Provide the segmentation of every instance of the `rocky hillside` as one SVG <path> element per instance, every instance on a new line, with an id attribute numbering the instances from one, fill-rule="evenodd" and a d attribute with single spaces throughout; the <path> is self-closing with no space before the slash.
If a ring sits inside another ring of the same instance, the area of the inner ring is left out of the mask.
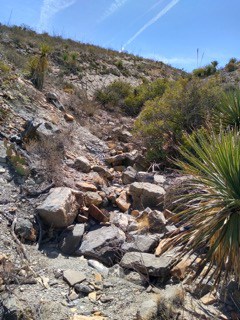
<path id="1" fill-rule="evenodd" d="M 186 74 L 182 71 L 174 68 L 163 63 L 145 59 L 129 54 L 105 49 L 88 44 L 84 44 L 70 40 L 66 40 L 59 37 L 51 37 L 47 34 L 38 35 L 33 31 L 24 27 L 14 27 L 10 28 L 2 25 L 0 28 L 0 40 L 1 58 L 14 65 L 15 68 L 22 70 L 26 68 L 30 57 L 37 53 L 41 44 L 46 44 L 50 46 L 51 50 L 50 79 L 59 87 L 68 88 L 72 85 L 87 91 L 90 95 L 97 89 L 108 85 L 116 80 L 123 80 L 135 85 L 141 84 L 143 80 L 154 80 L 160 78 L 164 78 L 175 79 L 181 75 Z"/>
<path id="2" fill-rule="evenodd" d="M 197 269 L 199 261 L 194 255 L 179 261 L 177 257 L 178 247 L 165 252 L 164 248 L 173 235 L 183 231 L 172 211 L 172 196 L 176 187 L 187 179 L 172 172 L 159 172 L 153 164 L 150 168 L 145 160 L 145 150 L 133 141 L 131 131 L 133 119 L 108 112 L 87 98 L 103 82 L 121 77 L 135 83 L 146 77 L 150 79 L 166 76 L 174 78 L 179 76 L 181 72 L 164 65 L 132 56 L 43 35 L 36 35 L 32 31 L 1 26 L 0 111 L 0 221 L 1 225 L 0 246 L 0 319 L 49 320 L 125 319 L 131 320 L 184 319 L 237 319 L 239 315 L 239 291 L 235 282 L 231 282 L 221 293 L 213 290 L 213 283 L 193 282 L 193 271 Z M 50 72 L 42 92 L 38 91 L 25 76 L 24 61 L 37 50 L 37 44 L 44 40 L 55 48 L 51 55 Z M 77 62 L 69 67 L 62 55 L 65 51 L 77 53 Z M 82 90 L 86 88 L 89 92 L 77 95 L 71 91 L 73 83 Z"/>

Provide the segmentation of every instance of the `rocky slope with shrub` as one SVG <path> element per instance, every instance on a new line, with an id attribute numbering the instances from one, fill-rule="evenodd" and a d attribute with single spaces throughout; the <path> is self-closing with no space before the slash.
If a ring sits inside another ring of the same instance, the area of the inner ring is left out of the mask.
<path id="1" fill-rule="evenodd" d="M 151 80 L 163 77 L 177 78 L 182 72 L 157 63 L 122 54 L 43 35 L 36 35 L 31 31 L 20 28 L 11 29 L 1 26 L 1 45 L 3 49 L 1 58 L 0 71 L 0 219 L 1 226 L 0 245 L 0 319 L 22 319 L 26 320 L 51 319 L 73 320 L 102 319 L 152 320 L 163 319 L 237 319 L 239 315 L 239 289 L 234 281 L 230 282 L 224 290 L 215 290 L 213 282 L 193 282 L 194 273 L 201 261 L 193 254 L 187 259 L 177 260 L 178 246 L 165 250 L 171 238 L 185 230 L 173 212 L 174 201 L 179 185 L 183 185 L 190 178 L 169 170 L 160 171 L 156 164 L 149 164 L 146 158 L 146 150 L 132 136 L 133 118 L 123 115 L 120 110 L 110 111 L 89 98 L 97 87 L 95 81 L 104 76 L 100 71 L 117 62 L 117 70 L 132 84 L 139 83 L 143 76 Z M 24 72 L 24 64 L 34 52 L 38 53 L 38 45 L 42 40 L 56 46 L 50 57 L 50 72 L 46 78 L 42 91 L 37 90 Z M 111 81 L 118 77 L 110 72 Z M 144 69 L 139 71 L 140 60 Z M 89 67 L 91 63 L 97 63 L 93 68 Z"/>

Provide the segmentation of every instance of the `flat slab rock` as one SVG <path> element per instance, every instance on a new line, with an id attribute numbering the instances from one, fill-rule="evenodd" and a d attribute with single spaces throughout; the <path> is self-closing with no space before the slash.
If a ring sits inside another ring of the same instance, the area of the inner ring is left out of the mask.
<path id="1" fill-rule="evenodd" d="M 123 268 L 132 269 L 138 272 L 152 276 L 167 278 L 170 272 L 170 269 L 173 261 L 173 257 L 171 257 L 171 255 L 164 254 L 160 257 L 156 257 L 154 254 L 135 252 L 127 252 L 123 257 L 120 263 L 120 264 Z"/>
<path id="2" fill-rule="evenodd" d="M 122 250 L 126 252 L 144 252 L 148 253 L 155 249 L 159 241 L 158 238 L 158 236 L 152 235 L 133 235 L 133 236 L 131 240 L 132 241 L 126 242 L 122 245 Z"/>
<path id="3" fill-rule="evenodd" d="M 63 273 L 63 278 L 70 286 L 74 286 L 75 284 L 83 282 L 85 279 L 86 281 L 86 276 L 81 272 L 74 270 L 72 270 L 68 269 L 70 270 L 65 270 Z"/>
<path id="4" fill-rule="evenodd" d="M 61 228 L 66 227 L 72 224 L 77 215 L 78 211 L 78 205 L 74 194 L 70 188 L 64 187 L 52 188 L 49 195 L 41 205 L 37 207 L 37 212 L 42 220 L 48 225 L 57 228 Z"/>
<path id="5" fill-rule="evenodd" d="M 125 236 L 124 232 L 115 226 L 111 226 L 107 227 L 105 226 L 95 230 L 89 232 L 83 240 L 79 252 L 83 255 L 88 258 L 92 258 L 100 261 L 107 265 L 112 265 L 116 260 L 119 255 L 119 251 L 121 246 L 125 240 Z"/>
<path id="6" fill-rule="evenodd" d="M 133 208 L 136 209 L 143 209 L 147 207 L 161 207 L 163 203 L 165 192 L 165 190 L 161 187 L 157 185 L 151 183 L 143 182 L 135 182 L 131 184 L 129 188 L 129 192 L 133 199 Z"/>

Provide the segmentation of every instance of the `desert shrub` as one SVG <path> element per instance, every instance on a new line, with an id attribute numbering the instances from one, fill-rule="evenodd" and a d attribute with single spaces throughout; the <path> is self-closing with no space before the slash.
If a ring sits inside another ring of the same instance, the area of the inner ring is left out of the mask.
<path id="1" fill-rule="evenodd" d="M 29 169 L 26 162 L 25 158 L 19 153 L 13 144 L 8 144 L 10 143 L 5 142 L 5 148 L 6 146 L 8 160 L 16 173 L 21 176 L 27 176 L 29 173 Z"/>
<path id="2" fill-rule="evenodd" d="M 161 97 L 165 91 L 168 85 L 168 81 L 164 79 L 158 79 L 158 80 L 151 82 L 145 82 L 141 85 L 133 89 L 131 93 L 126 98 L 124 102 L 123 108 L 125 112 L 129 115 L 130 115 L 134 116 L 139 114 L 144 104 L 147 100 L 152 100 L 157 97 Z"/>
<path id="3" fill-rule="evenodd" d="M 63 185 L 64 172 L 63 171 L 63 160 L 65 156 L 65 151 L 67 147 L 71 144 L 71 139 L 72 135 L 71 131 L 72 129 L 70 126 L 69 130 L 64 131 L 60 133 L 49 136 L 49 138 L 43 137 L 40 136 L 38 139 L 28 141 L 25 147 L 28 152 L 31 153 L 37 157 L 37 167 L 43 171 L 45 175 L 49 182 L 54 182 L 58 186 Z"/>
<path id="4" fill-rule="evenodd" d="M 204 82 L 198 79 L 189 80 L 187 79 L 181 79 L 177 81 L 170 83 L 162 97 L 151 100 L 146 103 L 135 123 L 135 131 L 137 136 L 142 139 L 143 144 L 147 147 L 149 160 L 159 160 L 165 162 L 167 158 L 177 154 L 177 147 L 182 140 L 185 132 L 190 133 L 194 130 L 206 126 L 211 117 L 212 112 L 218 104 L 221 97 L 222 91 L 215 80 Z"/>
<path id="5" fill-rule="evenodd" d="M 209 64 L 204 67 L 198 68 L 193 70 L 193 74 L 194 76 L 202 78 L 205 77 L 212 75 L 216 73 L 217 69 L 218 62 L 216 61 L 212 61 L 211 64 Z"/>
<path id="6" fill-rule="evenodd" d="M 4 73 L 9 73 L 11 69 L 10 66 L 9 66 L 2 61 L 0 61 L 0 73 L 6 74 Z"/>
<path id="7" fill-rule="evenodd" d="M 40 49 L 40 53 L 31 59 L 29 62 L 30 78 L 34 85 L 38 90 L 42 90 L 43 88 L 44 81 L 46 72 L 48 67 L 48 53 L 49 55 L 51 49 L 48 45 L 44 44 L 42 44 Z"/>
<path id="8" fill-rule="evenodd" d="M 177 201 L 187 203 L 188 209 L 178 214 L 178 216 L 185 227 L 185 231 L 173 239 L 172 246 L 183 245 L 181 256 L 194 252 L 198 255 L 204 252 L 207 253 L 201 256 L 201 263 L 196 275 L 201 274 L 202 278 L 208 277 L 215 278 L 215 283 L 228 280 L 230 276 L 234 276 L 237 281 L 240 282 L 240 214 L 240 205 L 239 201 L 240 197 L 240 136 L 238 131 L 235 129 L 225 132 L 223 131 L 218 134 L 211 133 L 211 135 L 201 134 L 188 137 L 188 143 L 192 149 L 185 147 L 180 148 L 180 152 L 184 159 L 183 161 L 177 161 L 177 163 L 184 173 L 190 175 L 187 181 L 189 190 L 200 190 L 192 194 L 185 194 Z M 198 205 L 192 202 L 198 200 Z"/>
<path id="9" fill-rule="evenodd" d="M 158 80 L 151 82 L 144 81 L 140 86 L 134 87 L 127 83 L 122 81 L 116 81 L 105 88 L 96 92 L 96 99 L 103 105 L 111 108 L 116 107 L 123 111 L 130 116 L 134 116 L 138 115 L 146 101 L 154 99 L 156 97 L 161 97 L 165 91 L 168 85 L 168 81 L 164 79 L 158 79 Z"/>
<path id="10" fill-rule="evenodd" d="M 237 68 L 237 59 L 235 58 L 231 58 L 228 63 L 227 63 L 225 67 L 228 72 L 232 72 L 236 70 Z"/>
<path id="11" fill-rule="evenodd" d="M 4 54 L 7 60 L 11 63 L 16 67 L 20 69 L 23 69 L 27 62 L 27 57 L 24 55 L 19 53 L 12 49 L 6 50 L 5 48 L 4 53 Z"/>
<path id="12" fill-rule="evenodd" d="M 124 68 L 122 60 L 119 60 L 115 62 L 115 66 L 120 70 L 123 70 Z"/>
<path id="13" fill-rule="evenodd" d="M 104 106 L 105 106 L 110 109 L 121 108 L 124 104 L 124 100 L 128 97 L 132 90 L 132 88 L 130 84 L 122 81 L 116 81 L 114 82 L 108 86 L 102 89 L 97 91 L 95 95 L 96 100 L 102 104 Z"/>

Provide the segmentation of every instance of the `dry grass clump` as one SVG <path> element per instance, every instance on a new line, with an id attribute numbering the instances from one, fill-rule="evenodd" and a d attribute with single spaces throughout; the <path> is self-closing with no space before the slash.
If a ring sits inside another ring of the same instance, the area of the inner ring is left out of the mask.
<path id="1" fill-rule="evenodd" d="M 44 175 L 49 182 L 53 182 L 57 186 L 61 186 L 63 183 L 64 172 L 63 171 L 63 161 L 65 157 L 65 151 L 67 147 L 71 144 L 71 134 L 72 129 L 70 129 L 60 133 L 49 136 L 49 138 L 43 137 L 36 140 L 30 140 L 26 146 L 27 151 L 34 154 L 36 157 L 36 161 L 39 168 L 43 171 Z"/>

